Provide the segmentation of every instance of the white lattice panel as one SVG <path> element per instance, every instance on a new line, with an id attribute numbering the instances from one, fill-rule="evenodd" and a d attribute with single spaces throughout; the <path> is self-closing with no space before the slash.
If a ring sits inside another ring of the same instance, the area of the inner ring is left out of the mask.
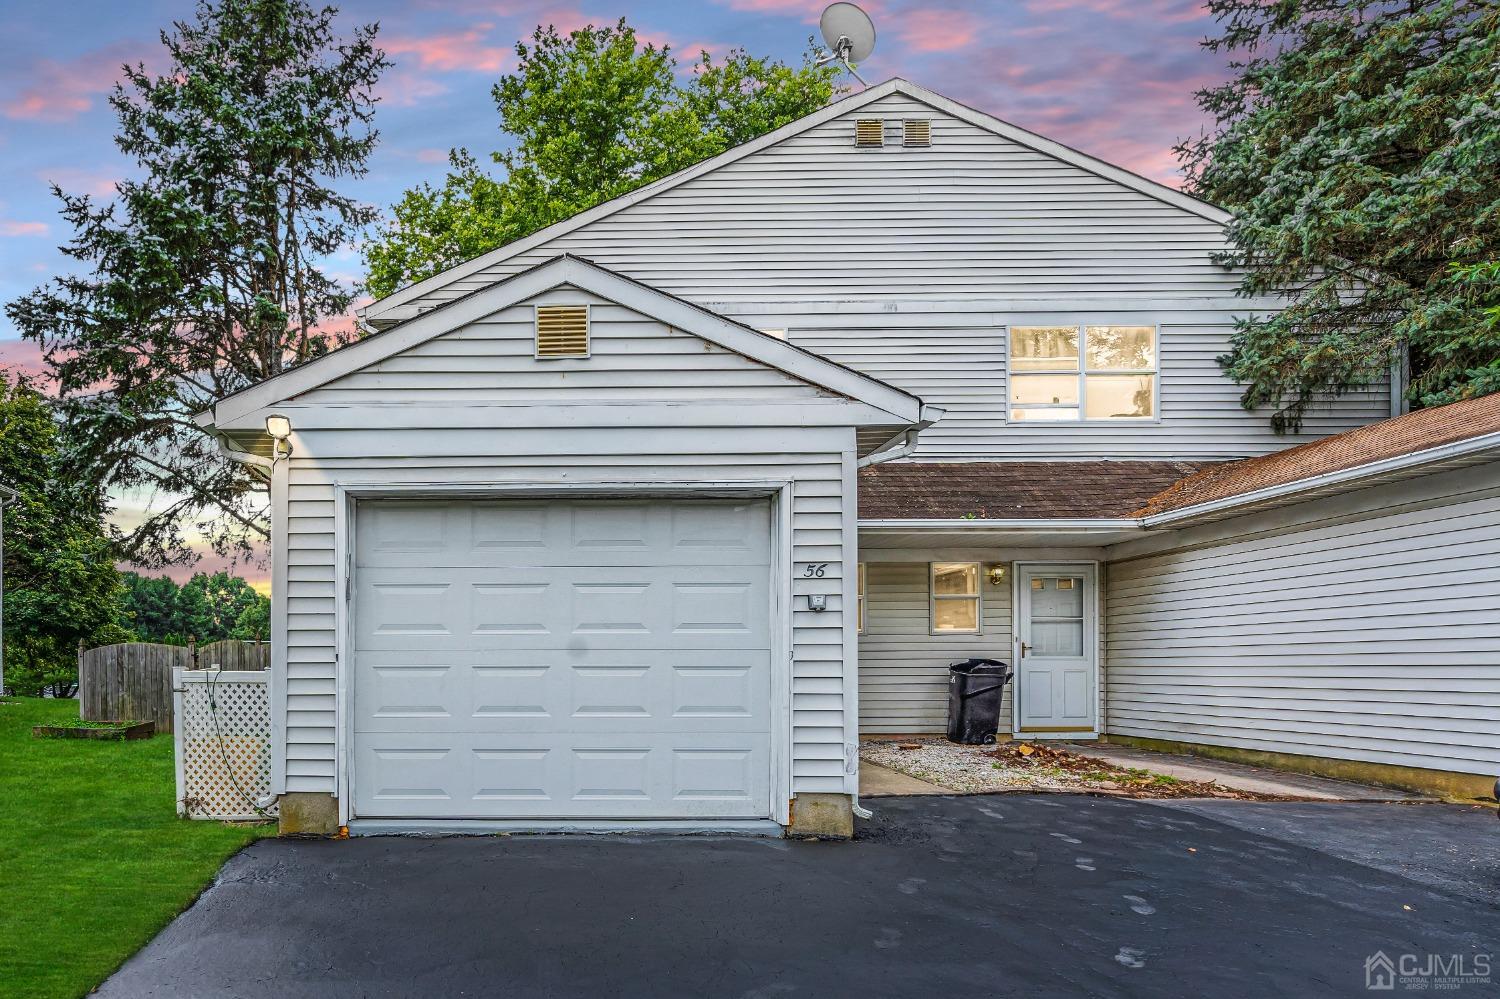
<path id="1" fill-rule="evenodd" d="M 224 820 L 247 820 L 269 817 L 271 810 L 257 811 L 256 804 L 269 794 L 271 767 L 271 720 L 269 702 L 268 672 L 174 670 L 178 812 L 193 818 Z"/>

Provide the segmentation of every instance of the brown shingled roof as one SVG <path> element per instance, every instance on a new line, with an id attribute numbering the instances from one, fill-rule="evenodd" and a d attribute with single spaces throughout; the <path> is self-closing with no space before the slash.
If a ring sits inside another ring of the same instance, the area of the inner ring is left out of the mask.
<path id="1" fill-rule="evenodd" d="M 1500 393 L 1444 406 L 1421 410 L 1272 454 L 1220 464 L 1201 469 L 1155 495 L 1127 516 L 1145 517 L 1254 492 L 1478 437 L 1500 431 Z"/>
<path id="2" fill-rule="evenodd" d="M 1010 461 L 953 463 L 897 462 L 869 466 L 859 472 L 859 517 L 868 520 L 960 519 L 972 516 L 980 520 L 1013 519 L 1121 519 L 1171 483 L 1206 467 L 1204 463 L 1173 461 L 1079 461 L 1057 462 Z"/>

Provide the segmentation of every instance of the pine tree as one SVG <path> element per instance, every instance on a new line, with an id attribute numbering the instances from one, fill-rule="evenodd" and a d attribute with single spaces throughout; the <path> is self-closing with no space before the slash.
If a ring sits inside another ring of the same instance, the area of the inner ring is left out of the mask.
<path id="1" fill-rule="evenodd" d="M 1409 0 L 1400 4 L 1362 0 L 1209 0 L 1223 31 L 1207 47 L 1235 55 L 1231 82 L 1199 92 L 1199 103 L 1217 122 L 1206 135 L 1179 145 L 1191 192 L 1234 212 L 1228 231 L 1235 247 L 1224 261 L 1247 269 L 1242 289 L 1247 296 L 1286 295 L 1291 305 L 1281 313 L 1241 319 L 1223 366 L 1243 387 L 1246 408 L 1273 407 L 1276 430 L 1295 430 L 1319 398 L 1350 391 L 1382 377 L 1402 357 L 1410 358 L 1410 398 L 1427 406 L 1500 390 L 1500 174 L 1500 7 L 1491 0 Z"/>

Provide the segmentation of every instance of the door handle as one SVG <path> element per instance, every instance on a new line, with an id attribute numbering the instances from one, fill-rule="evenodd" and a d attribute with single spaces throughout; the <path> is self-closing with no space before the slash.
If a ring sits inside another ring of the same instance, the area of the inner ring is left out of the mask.
<path id="1" fill-rule="evenodd" d="M 1023 641 L 1021 644 L 1021 656 L 1025 657 L 1029 654 L 1031 647 L 1029 644 Z"/>

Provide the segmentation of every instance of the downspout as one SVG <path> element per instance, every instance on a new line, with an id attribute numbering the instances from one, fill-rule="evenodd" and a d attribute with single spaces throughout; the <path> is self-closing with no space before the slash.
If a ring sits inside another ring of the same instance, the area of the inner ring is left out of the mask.
<path id="1" fill-rule="evenodd" d="M 920 433 L 940 420 L 945 413 L 943 408 L 923 404 L 920 409 L 919 422 L 887 442 L 885 446 L 857 460 L 856 468 L 862 468 L 907 457 L 916 451 Z M 898 439 L 902 443 L 894 444 Z"/>
<path id="2" fill-rule="evenodd" d="M 901 443 L 877 451 L 857 460 L 855 470 L 907 457 L 916 451 L 920 432 L 938 421 L 945 411 L 938 407 L 923 405 L 920 412 L 920 422 L 900 435 Z M 853 815 L 866 821 L 873 816 L 873 812 L 862 806 L 857 788 L 851 799 L 851 804 Z M 856 732 L 854 750 L 857 759 L 858 755 L 858 736 Z"/>
<path id="3" fill-rule="evenodd" d="M 241 450 L 230 449 L 228 438 L 222 434 L 216 434 L 216 441 L 219 452 L 229 460 L 245 465 L 265 473 L 262 477 L 269 481 L 274 462 L 272 459 Z"/>
<path id="4" fill-rule="evenodd" d="M 913 453 L 918 445 L 918 431 L 914 429 L 905 432 L 902 436 L 903 442 L 896 446 L 877 451 L 857 460 L 856 467 L 862 468 L 906 457 Z"/>

